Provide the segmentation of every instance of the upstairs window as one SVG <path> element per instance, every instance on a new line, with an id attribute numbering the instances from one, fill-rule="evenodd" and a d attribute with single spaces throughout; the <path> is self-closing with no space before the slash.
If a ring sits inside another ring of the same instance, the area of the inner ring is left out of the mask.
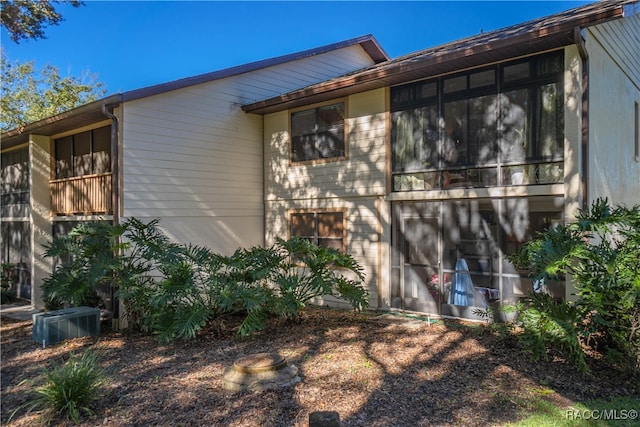
<path id="1" fill-rule="evenodd" d="M 107 173 L 111 171 L 111 126 L 107 126 L 84 132 L 54 140 L 55 152 L 55 179 L 61 179 L 74 177 Z"/>
<path id="2" fill-rule="evenodd" d="M 343 102 L 291 113 L 291 162 L 299 162 L 341 158 L 345 157 L 345 107 Z"/>
<path id="3" fill-rule="evenodd" d="M 290 219 L 290 232 L 292 237 L 301 237 L 308 240 L 321 247 L 333 248 L 342 251 L 345 249 L 345 236 L 344 211 L 306 211 L 304 212 L 291 212 L 289 217 Z"/>
<path id="4" fill-rule="evenodd" d="M 394 191 L 407 191 L 451 188 L 456 187 L 482 187 L 557 183 L 563 180 L 563 149 L 564 145 L 563 100 L 564 57 L 562 51 L 550 53 L 391 88 L 391 124 L 392 170 Z"/>

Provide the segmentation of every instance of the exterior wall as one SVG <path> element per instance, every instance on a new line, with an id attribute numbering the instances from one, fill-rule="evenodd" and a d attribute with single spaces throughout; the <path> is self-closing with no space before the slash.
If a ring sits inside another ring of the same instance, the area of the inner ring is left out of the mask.
<path id="1" fill-rule="evenodd" d="M 583 154 L 582 145 L 582 112 L 583 86 L 582 82 L 583 62 L 575 45 L 571 45 L 565 48 L 564 105 L 564 184 L 563 193 L 565 200 L 565 215 L 567 220 L 574 218 L 583 203 L 582 191 L 583 187 L 582 180 L 582 158 Z"/>
<path id="2" fill-rule="evenodd" d="M 371 60 L 358 45 L 345 49 L 165 93 L 125 103 L 123 110 L 122 133 L 122 216 L 148 220 L 161 217 L 161 226 L 174 240 L 204 245 L 217 252 L 230 253 L 238 248 L 264 244 L 263 155 L 263 116 L 242 113 L 240 105 L 266 98 L 317 82 L 369 64 Z"/>
<path id="3" fill-rule="evenodd" d="M 372 292 L 372 307 L 387 309 L 392 306 L 391 277 L 393 273 L 391 236 L 399 231 L 393 231 L 391 203 L 399 201 L 484 200 L 513 200 L 509 204 L 525 208 L 534 199 L 558 197 L 565 202 L 562 210 L 566 219 L 576 214 L 582 203 L 581 165 L 582 153 L 582 62 L 576 45 L 565 48 L 565 108 L 564 112 L 565 158 L 565 184 L 540 185 L 523 187 L 505 187 L 443 190 L 423 192 L 386 193 L 387 148 L 386 139 L 390 131 L 386 116 L 385 89 L 352 96 L 344 99 L 348 113 L 348 161 L 335 162 L 291 164 L 289 158 L 290 151 L 288 129 L 290 112 L 286 111 L 265 116 L 265 199 L 266 243 L 270 245 L 276 237 L 289 237 L 287 211 L 293 209 L 346 208 L 348 213 L 348 249 L 364 265 Z M 569 298 L 574 290 L 570 283 L 564 288 L 565 298 Z"/>
<path id="4" fill-rule="evenodd" d="M 386 208 L 382 198 L 385 194 L 386 164 L 385 135 L 386 106 L 385 90 L 381 89 L 351 96 L 345 100 L 347 115 L 346 125 L 347 131 L 348 159 L 343 161 L 316 162 L 296 164 L 290 164 L 289 111 L 265 115 L 265 143 L 264 148 L 266 245 L 272 244 L 276 237 L 289 238 L 287 212 L 292 209 L 345 209 L 347 221 L 346 249 L 364 267 L 366 278 L 371 294 L 370 306 L 374 308 L 380 306 L 380 256 L 388 247 L 388 242 L 382 241 L 383 231 L 381 220 Z"/>
<path id="5" fill-rule="evenodd" d="M 627 18 L 600 25 L 590 29 L 586 40 L 589 57 L 589 79 L 590 83 L 589 108 L 589 203 L 599 197 L 606 197 L 612 203 L 630 206 L 640 203 L 640 161 L 636 157 L 634 145 L 635 103 L 640 104 L 640 19 L 640 12 Z"/>
<path id="6" fill-rule="evenodd" d="M 31 211 L 31 246 L 32 250 L 31 261 L 32 307 L 43 308 L 42 295 L 42 286 L 44 279 L 50 275 L 52 268 L 51 259 L 44 257 L 44 245 L 50 242 L 52 237 L 52 231 L 50 213 L 50 204 L 49 181 L 51 174 L 51 147 L 50 138 L 46 136 L 30 135 L 30 181 L 31 195 L 30 199 Z"/>

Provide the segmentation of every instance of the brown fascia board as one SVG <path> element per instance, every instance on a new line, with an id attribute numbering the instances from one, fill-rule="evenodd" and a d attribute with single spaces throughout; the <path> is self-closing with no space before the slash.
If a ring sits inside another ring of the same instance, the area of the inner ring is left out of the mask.
<path id="1" fill-rule="evenodd" d="M 357 93 L 431 77 L 442 74 L 475 67 L 502 60 L 566 46 L 575 42 L 574 35 L 576 27 L 585 27 L 621 17 L 623 13 L 623 5 L 636 1 L 609 2 L 605 1 L 580 7 L 544 18 L 530 21 L 503 29 L 481 34 L 457 41 L 411 54 L 355 72 L 285 94 L 242 106 L 243 111 L 248 113 L 265 114 L 338 98 Z"/>
<path id="2" fill-rule="evenodd" d="M 370 34 L 295 53 L 250 63 L 196 76 L 113 95 L 90 103 L 51 117 L 2 133 L 0 139 L 3 149 L 26 142 L 29 134 L 51 135 L 106 119 L 102 111 L 102 105 L 107 104 L 111 105 L 155 95 L 182 88 L 260 69 L 322 54 L 359 44 L 376 64 L 390 60 L 387 53 L 383 50 L 375 38 Z"/>
<path id="3" fill-rule="evenodd" d="M 39 121 L 5 132 L 0 135 L 0 142 L 2 149 L 10 148 L 28 141 L 30 134 L 34 134 L 48 136 L 63 132 L 68 130 L 85 126 L 108 119 L 102 112 L 103 105 L 118 105 L 122 100 L 122 95 L 116 94 L 89 103 Z"/>

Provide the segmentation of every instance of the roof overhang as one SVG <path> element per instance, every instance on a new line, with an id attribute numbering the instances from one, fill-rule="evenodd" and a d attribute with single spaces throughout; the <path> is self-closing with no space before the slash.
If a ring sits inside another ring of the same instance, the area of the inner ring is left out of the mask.
<path id="1" fill-rule="evenodd" d="M 295 53 L 245 64 L 238 66 L 190 77 L 109 96 L 54 116 L 5 132 L 0 136 L 2 149 L 10 148 L 28 142 L 30 134 L 35 134 L 49 136 L 58 134 L 73 129 L 84 127 L 104 120 L 108 117 L 103 113 L 103 105 L 113 106 L 122 103 L 152 96 L 178 89 L 253 71 L 330 52 L 339 49 L 359 45 L 371 59 L 374 64 L 388 61 L 389 57 L 373 36 L 370 34 Z"/>
<path id="2" fill-rule="evenodd" d="M 143 98 L 178 89 L 250 72 L 257 70 L 331 52 L 343 48 L 359 45 L 371 59 L 374 64 L 388 61 L 389 57 L 372 35 L 366 35 L 311 49 L 281 56 L 244 64 L 229 68 L 169 82 L 134 90 L 123 93 L 123 101 L 127 102 L 133 100 Z"/>
<path id="3" fill-rule="evenodd" d="M 593 25 L 623 16 L 623 7 L 626 2 L 605 2 L 592 4 L 540 19 L 527 22 L 503 29 L 477 35 L 458 41 L 411 54 L 352 73 L 278 96 L 245 105 L 241 108 L 247 113 L 266 114 L 347 96 L 353 94 L 435 76 L 559 48 L 575 43 L 575 29 Z"/>
<path id="4" fill-rule="evenodd" d="M 111 106 L 118 105 L 122 100 L 122 95 L 116 94 L 84 105 L 42 120 L 2 133 L 1 140 L 2 149 L 10 148 L 24 143 L 29 141 L 29 135 L 34 134 L 48 136 L 55 135 L 73 129 L 84 127 L 108 119 L 103 112 L 103 105 Z"/>

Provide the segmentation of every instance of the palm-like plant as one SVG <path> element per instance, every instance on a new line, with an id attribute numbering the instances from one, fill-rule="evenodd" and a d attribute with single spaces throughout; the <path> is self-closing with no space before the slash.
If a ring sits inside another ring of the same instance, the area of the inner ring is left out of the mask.
<path id="1" fill-rule="evenodd" d="M 590 208 L 581 211 L 574 222 L 561 227 L 549 229 L 523 248 L 521 258 L 527 260 L 536 279 L 550 280 L 570 274 L 575 282 L 579 299 L 576 303 L 574 322 L 581 335 L 590 337 L 601 346 L 609 357 L 637 372 L 640 367 L 640 204 L 630 208 L 620 206 L 612 208 L 606 199 L 597 199 Z"/>

